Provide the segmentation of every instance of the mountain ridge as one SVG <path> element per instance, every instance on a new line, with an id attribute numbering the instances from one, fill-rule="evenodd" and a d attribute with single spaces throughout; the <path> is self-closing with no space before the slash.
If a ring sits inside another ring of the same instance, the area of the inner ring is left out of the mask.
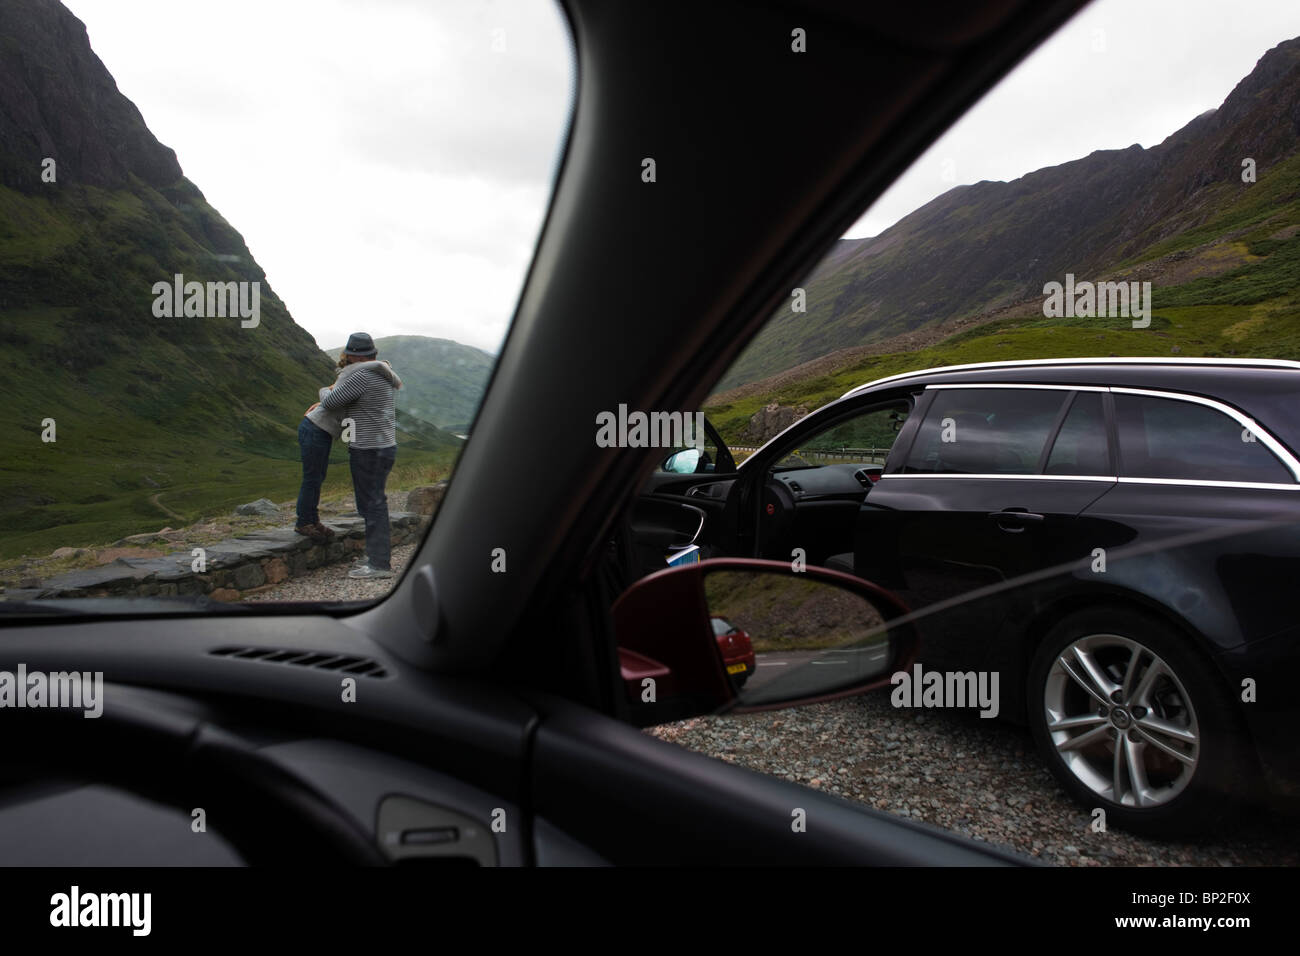
<path id="1" fill-rule="evenodd" d="M 804 283 L 809 310 L 801 315 L 784 306 L 743 352 L 718 386 L 720 392 L 770 376 L 839 349 L 865 345 L 942 322 L 988 313 L 1041 295 L 1042 285 L 1068 273 L 1098 279 L 1160 253 L 1160 244 L 1205 224 L 1252 185 L 1241 181 L 1242 158 L 1253 158 L 1258 176 L 1294 155 L 1300 142 L 1300 38 L 1293 38 L 1268 50 L 1218 107 L 1195 117 L 1155 146 L 1097 150 L 1069 162 L 1036 170 L 1008 182 L 986 181 L 950 188 L 875 237 L 840 241 Z"/>

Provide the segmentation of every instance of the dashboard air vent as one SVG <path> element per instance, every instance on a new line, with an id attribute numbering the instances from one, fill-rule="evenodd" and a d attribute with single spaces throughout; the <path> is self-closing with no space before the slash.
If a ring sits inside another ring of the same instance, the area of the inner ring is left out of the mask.
<path id="1" fill-rule="evenodd" d="M 368 658 L 320 652 L 258 647 L 231 646 L 214 649 L 208 653 L 214 656 L 286 664 L 325 670 L 360 676 L 381 678 L 388 675 L 379 662 Z"/>

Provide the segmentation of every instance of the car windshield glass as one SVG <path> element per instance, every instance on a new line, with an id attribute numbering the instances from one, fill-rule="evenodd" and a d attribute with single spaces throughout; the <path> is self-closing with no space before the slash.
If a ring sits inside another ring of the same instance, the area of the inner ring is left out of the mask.
<path id="1" fill-rule="evenodd" d="M 510 322 L 550 197 L 572 105 L 573 44 L 558 6 L 517 0 L 425 4 L 331 0 L 305 11 L 295 4 L 71 0 L 13 6 L 0 27 L 0 320 L 6 358 L 0 494 L 0 597 L 10 618 L 49 601 L 48 613 L 93 613 L 201 610 L 244 603 L 369 601 L 389 593 L 429 528 L 473 422 Z"/>

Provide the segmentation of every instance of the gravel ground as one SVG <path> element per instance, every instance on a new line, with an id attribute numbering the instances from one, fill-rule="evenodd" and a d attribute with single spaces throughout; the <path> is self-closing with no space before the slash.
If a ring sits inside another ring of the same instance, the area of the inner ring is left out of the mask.
<path id="1" fill-rule="evenodd" d="M 354 566 L 352 561 L 345 561 L 314 569 L 301 576 L 291 578 L 271 588 L 243 598 L 243 603 L 279 601 L 342 601 L 371 600 L 385 596 L 396 582 L 417 548 L 417 544 L 409 544 L 394 548 L 392 552 L 392 565 L 395 577 L 391 579 L 365 580 L 351 579 L 346 574 Z"/>
<path id="2" fill-rule="evenodd" d="M 1089 812 L 1068 798 L 1039 759 L 1027 730 L 968 712 L 895 710 L 886 692 L 785 710 L 746 715 L 702 717 L 648 729 L 647 733 L 698 752 L 1027 854 L 1061 866 L 1223 866 L 1300 864 L 1300 818 L 1279 819 L 1272 812 L 1252 814 L 1253 822 L 1190 841 L 1145 839 L 1111 827 L 1104 833 L 1093 832 Z"/>
<path id="3" fill-rule="evenodd" d="M 416 550 L 417 545 L 409 544 L 393 548 L 391 556 L 394 579 L 360 580 L 348 578 L 346 573 L 355 565 L 352 559 L 310 570 L 306 574 L 291 578 L 269 589 L 245 596 L 242 603 L 296 601 L 306 602 L 371 600 L 385 596 L 395 584 Z M 350 495 L 337 501 L 323 502 L 320 507 L 321 516 L 326 519 L 342 514 L 355 514 L 355 502 Z M 409 495 L 408 491 L 394 491 L 387 495 L 389 513 L 405 511 Z M 293 502 L 286 506 L 291 515 Z"/>

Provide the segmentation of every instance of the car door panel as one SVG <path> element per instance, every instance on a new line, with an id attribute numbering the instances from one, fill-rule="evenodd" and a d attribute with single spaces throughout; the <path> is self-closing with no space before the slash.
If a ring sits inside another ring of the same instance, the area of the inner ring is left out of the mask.
<path id="1" fill-rule="evenodd" d="M 918 611 L 950 603 L 950 608 L 925 620 L 923 658 L 968 667 L 981 667 L 1007 617 L 1024 617 L 1033 589 L 1006 586 L 1009 581 L 1049 569 L 1087 554 L 1087 541 L 1080 540 L 1074 518 L 1111 485 L 1093 481 L 898 475 L 883 477 L 866 500 L 860 514 L 855 551 L 857 572 L 896 591 L 910 607 Z"/>

